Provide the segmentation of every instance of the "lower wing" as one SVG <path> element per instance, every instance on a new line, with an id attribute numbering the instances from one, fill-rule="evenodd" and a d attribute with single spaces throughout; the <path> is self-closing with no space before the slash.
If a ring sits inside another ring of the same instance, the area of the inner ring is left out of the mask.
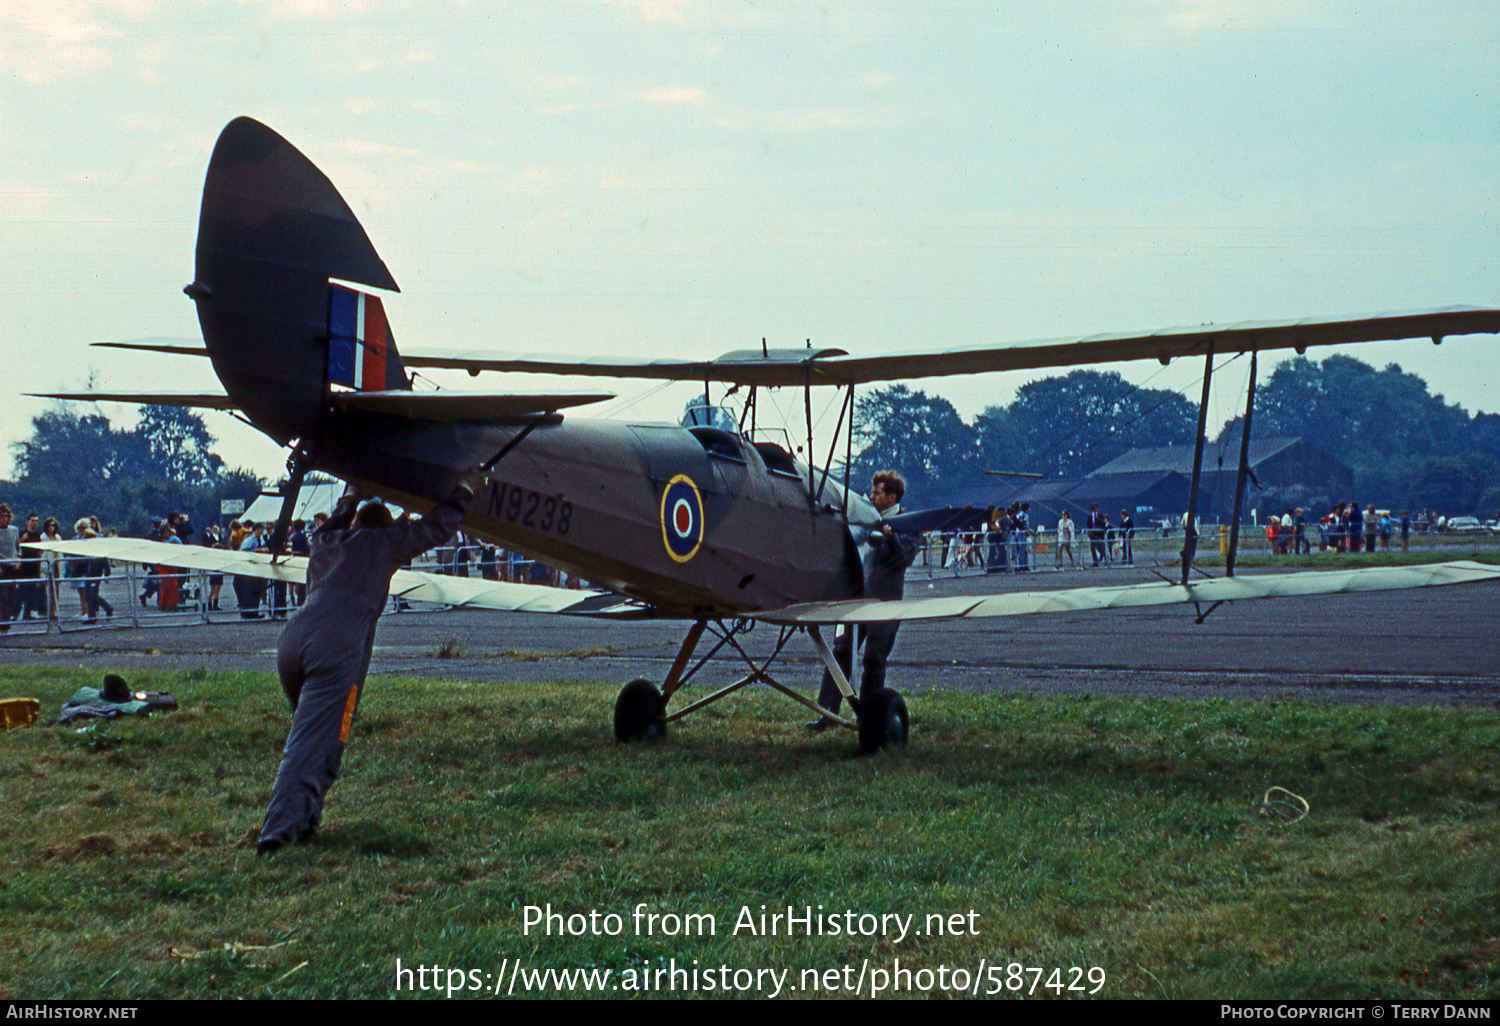
<path id="1" fill-rule="evenodd" d="M 1399 590 L 1500 580 L 1500 566 L 1462 561 L 1402 567 L 1381 567 L 1214 578 L 1183 585 L 1164 581 L 1131 585 L 899 600 L 855 600 L 796 604 L 777 610 L 746 614 L 746 618 L 787 626 L 995 617 L 1140 607 Z M 582 615 L 620 619 L 650 618 L 653 610 L 614 595 L 401 570 L 391 579 L 390 594 L 403 599 L 479 609 Z M 293 583 L 305 583 L 307 558 L 293 556 L 274 561 L 270 555 L 124 538 L 106 538 L 74 541 L 28 542 L 25 547 L 72 557 L 97 558 L 256 577 Z"/>
<path id="2" fill-rule="evenodd" d="M 407 600 L 445 604 L 464 608 L 585 615 L 618 618 L 648 617 L 650 611 L 612 594 L 465 578 L 411 570 L 398 570 L 391 580 L 390 595 Z M 307 557 L 289 556 L 276 561 L 268 554 L 126 538 L 105 538 L 54 542 L 28 542 L 25 548 L 57 553 L 66 557 L 103 558 L 125 562 L 231 574 L 299 584 L 306 582 Z"/>
<path id="3" fill-rule="evenodd" d="M 1131 585 L 886 601 L 866 600 L 806 603 L 752 615 L 754 619 L 787 626 L 1015 616 L 1043 613 L 1073 612 L 1177 604 L 1186 604 L 1398 590 L 1500 580 L 1500 566 L 1462 561 L 1403 567 L 1381 567 L 1214 578 L 1183 585 L 1164 581 Z"/>

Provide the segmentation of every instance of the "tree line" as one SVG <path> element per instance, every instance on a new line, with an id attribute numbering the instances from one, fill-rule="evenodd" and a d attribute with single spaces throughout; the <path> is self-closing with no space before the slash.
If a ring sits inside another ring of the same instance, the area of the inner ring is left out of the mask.
<path id="1" fill-rule="evenodd" d="M 987 406 L 971 425 L 965 423 L 947 399 L 899 384 L 876 389 L 856 403 L 854 480 L 865 481 L 873 470 L 889 467 L 900 469 L 921 506 L 940 505 L 955 491 L 996 482 L 986 471 L 1034 474 L 1047 478 L 1076 478 L 1134 448 L 1192 443 L 1197 421 L 1196 406 L 1175 392 L 1132 385 L 1118 373 L 1080 369 L 1063 376 L 1042 379 L 1021 386 L 1011 404 Z M 995 487 L 996 495 L 1013 490 L 1011 484 Z"/>
<path id="2" fill-rule="evenodd" d="M 856 409 L 854 480 L 863 482 L 875 469 L 900 468 L 920 506 L 940 505 L 960 490 L 990 485 L 998 496 L 1014 489 L 1014 483 L 999 487 L 984 471 L 1025 472 L 1052 478 L 1077 478 L 1134 448 L 1194 444 L 1197 404 L 1176 392 L 1132 385 L 1118 373 L 1081 369 L 1024 385 L 1010 404 L 989 406 L 969 425 L 946 398 L 901 384 L 876 389 L 860 399 Z M 1392 362 L 1381 371 L 1353 357 L 1336 355 L 1319 362 L 1301 356 L 1281 362 L 1255 396 L 1252 437 L 1302 437 L 1353 469 L 1356 497 L 1388 507 L 1490 515 L 1500 508 L 1500 414 L 1469 413 L 1429 392 L 1425 381 Z M 1212 448 L 1237 454 L 1242 420 L 1235 417 L 1207 442 Z"/>
<path id="3" fill-rule="evenodd" d="M 189 515 L 198 524 L 217 519 L 222 499 L 242 499 L 247 505 L 262 491 L 263 481 L 246 469 L 229 470 L 212 448 L 215 441 L 198 413 L 177 407 L 145 406 L 135 428 L 116 428 L 103 413 L 76 413 L 63 405 L 32 419 L 33 433 L 28 440 L 14 444 L 16 480 L 0 483 L 0 497 L 19 519 L 32 512 L 58 518 L 67 537 L 76 518 L 92 515 L 124 535 L 145 535 L 154 520 L 175 511 Z"/>

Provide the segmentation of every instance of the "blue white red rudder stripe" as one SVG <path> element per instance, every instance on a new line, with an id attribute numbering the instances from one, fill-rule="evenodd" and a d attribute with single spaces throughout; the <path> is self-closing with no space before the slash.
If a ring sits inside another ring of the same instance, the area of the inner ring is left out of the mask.
<path id="1" fill-rule="evenodd" d="M 410 386 L 392 336 L 380 298 L 342 285 L 330 283 L 328 327 L 329 332 L 328 375 L 330 383 L 344 385 L 360 391 L 408 390 Z"/>

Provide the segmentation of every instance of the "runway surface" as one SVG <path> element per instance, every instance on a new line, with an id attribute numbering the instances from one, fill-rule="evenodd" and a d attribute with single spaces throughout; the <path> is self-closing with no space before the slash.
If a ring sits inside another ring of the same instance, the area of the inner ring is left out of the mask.
<path id="1" fill-rule="evenodd" d="M 1075 693 L 1185 697 L 1286 697 L 1321 701 L 1500 706 L 1500 587 L 1482 584 L 1376 594 L 1246 602 L 1223 606 L 1199 625 L 1190 606 L 903 625 L 893 654 L 889 685 L 909 693 L 948 688 L 1046 694 Z M 386 615 L 380 624 L 371 672 L 489 681 L 664 679 L 688 625 L 678 622 L 608 623 L 564 616 L 449 611 Z M 148 687 L 151 670 L 195 668 L 274 671 L 274 650 L 282 624 L 264 620 L 243 621 L 231 614 L 220 623 L 39 632 L 19 625 L 0 637 L 0 662 L 120 671 L 137 686 Z M 1131 583 L 1155 578 L 1139 569 L 930 580 L 915 573 L 908 581 L 908 597 Z M 821 668 L 810 642 L 795 637 L 770 672 L 785 683 L 815 691 Z M 732 660 L 714 660 L 693 681 L 695 694 L 736 680 L 745 666 L 732 652 Z M 751 655 L 769 653 L 778 631 L 762 624 L 741 640 Z"/>

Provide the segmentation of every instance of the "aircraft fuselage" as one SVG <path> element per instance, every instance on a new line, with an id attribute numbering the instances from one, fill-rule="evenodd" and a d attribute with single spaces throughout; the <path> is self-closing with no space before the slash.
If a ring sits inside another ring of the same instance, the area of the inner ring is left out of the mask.
<path id="1" fill-rule="evenodd" d="M 815 501 L 821 476 L 779 449 L 761 449 L 739 436 L 719 430 L 554 417 L 527 433 L 491 468 L 464 521 L 464 530 L 504 548 L 542 560 L 599 586 L 631 595 L 673 615 L 722 616 L 810 601 L 852 598 L 863 594 L 862 544 L 880 516 L 861 495 L 850 495 L 849 522 L 844 521 L 842 484 L 829 477 Z M 441 502 L 464 469 L 489 462 L 523 430 L 517 426 L 424 424 L 366 413 L 331 413 L 321 427 L 315 465 L 417 511 Z"/>

